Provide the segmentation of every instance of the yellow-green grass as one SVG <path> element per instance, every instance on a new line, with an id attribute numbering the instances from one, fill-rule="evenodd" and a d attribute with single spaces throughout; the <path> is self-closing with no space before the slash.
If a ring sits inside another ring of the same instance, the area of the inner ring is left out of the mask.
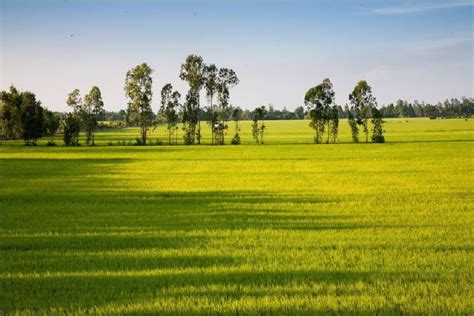
<path id="1" fill-rule="evenodd" d="M 473 314 L 474 310 L 474 198 L 474 125 L 472 120 L 396 119 L 386 123 L 386 144 L 351 144 L 346 121 L 341 122 L 341 136 L 338 144 L 313 145 L 311 131 L 304 121 L 268 122 L 267 145 L 252 145 L 248 122 L 243 123 L 243 146 L 170 146 L 26 147 L 17 142 L 3 142 L 0 150 L 0 308 L 6 314 L 120 313 L 201 314 L 215 313 L 298 314 L 355 313 Z M 136 128 L 98 133 L 98 144 L 137 137 Z M 161 127 L 152 137 L 163 137 L 164 131 Z"/>

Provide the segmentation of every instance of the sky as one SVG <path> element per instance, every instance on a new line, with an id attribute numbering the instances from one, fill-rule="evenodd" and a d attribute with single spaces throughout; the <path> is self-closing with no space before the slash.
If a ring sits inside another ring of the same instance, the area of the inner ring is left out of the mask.
<path id="1" fill-rule="evenodd" d="M 145 61 L 153 68 L 153 109 L 158 111 L 163 84 L 170 83 L 185 96 L 187 84 L 179 79 L 180 66 L 188 54 L 199 54 L 206 63 L 234 69 L 241 83 L 231 90 L 231 103 L 247 109 L 269 104 L 291 110 L 303 103 L 304 93 L 327 77 L 333 82 L 337 104 L 348 104 L 348 96 L 358 80 L 367 80 L 380 106 L 401 99 L 424 101 L 434 103 L 451 97 L 474 96 L 474 18 L 474 0 L 429 0 L 407 1 L 377 0 L 367 1 L 345 0 L 302 0 L 272 1 L 268 0 L 112 1 L 83 1 L 0 0 L 0 90 L 6 90 L 12 84 L 20 89 L 34 92 L 44 105 L 52 110 L 67 111 L 67 94 L 77 87 L 84 96 L 94 84 L 101 88 L 106 110 L 113 111 L 127 108 L 127 100 L 123 89 L 126 71 Z"/>

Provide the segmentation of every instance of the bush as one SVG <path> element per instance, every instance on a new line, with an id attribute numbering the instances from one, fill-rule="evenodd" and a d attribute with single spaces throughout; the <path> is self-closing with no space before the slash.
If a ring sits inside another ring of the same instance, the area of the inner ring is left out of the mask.
<path id="1" fill-rule="evenodd" d="M 237 132 L 231 141 L 231 144 L 234 145 L 240 145 L 241 143 L 240 135 Z"/>
<path id="2" fill-rule="evenodd" d="M 113 142 L 112 141 L 108 141 L 107 145 L 109 146 L 113 146 Z"/>
<path id="3" fill-rule="evenodd" d="M 380 135 L 375 135 L 373 136 L 372 137 L 372 142 L 375 143 L 384 143 L 385 141 L 385 140 L 384 136 Z"/>
<path id="4" fill-rule="evenodd" d="M 133 145 L 138 146 L 142 146 L 143 144 L 143 142 L 141 138 L 139 137 L 138 136 L 135 140 L 135 144 Z"/>
<path id="5" fill-rule="evenodd" d="M 49 140 L 46 145 L 47 146 L 56 146 L 56 143 L 54 141 L 50 140 Z"/>

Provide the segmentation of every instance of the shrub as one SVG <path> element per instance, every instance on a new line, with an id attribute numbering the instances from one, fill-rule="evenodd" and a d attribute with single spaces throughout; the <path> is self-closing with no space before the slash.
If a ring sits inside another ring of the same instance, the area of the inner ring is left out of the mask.
<path id="1" fill-rule="evenodd" d="M 141 146 L 143 145 L 143 141 L 142 138 L 138 137 L 135 139 L 135 144 L 133 145 L 137 146 Z"/>
<path id="2" fill-rule="evenodd" d="M 375 143 L 384 143 L 385 141 L 385 140 L 384 136 L 380 135 L 373 135 L 372 138 L 372 142 Z"/>
<path id="3" fill-rule="evenodd" d="M 231 141 L 231 144 L 234 145 L 240 145 L 241 143 L 240 135 L 237 132 Z"/>
<path id="4" fill-rule="evenodd" d="M 49 146 L 56 146 L 56 143 L 54 141 L 50 140 L 49 140 L 46 145 Z"/>

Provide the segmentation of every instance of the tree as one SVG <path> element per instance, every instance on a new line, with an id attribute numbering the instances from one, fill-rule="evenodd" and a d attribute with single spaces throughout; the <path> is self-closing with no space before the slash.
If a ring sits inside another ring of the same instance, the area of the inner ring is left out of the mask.
<path id="1" fill-rule="evenodd" d="M 87 144 L 91 145 L 95 145 L 95 131 L 97 127 L 99 115 L 103 112 L 103 108 L 104 104 L 102 100 L 101 91 L 97 86 L 93 86 L 88 94 L 85 95 L 84 99 L 84 103 L 83 107 L 82 112 L 83 121 L 85 125 L 86 135 L 86 140 Z"/>
<path id="2" fill-rule="evenodd" d="M 69 95 L 68 93 L 68 97 L 66 102 L 68 106 L 72 107 L 74 112 L 76 113 L 80 113 L 81 110 L 83 105 L 82 100 L 80 95 L 80 91 L 78 89 L 74 89 Z"/>
<path id="3" fill-rule="evenodd" d="M 149 127 L 153 125 L 154 117 L 151 106 L 152 96 L 152 79 L 151 75 L 153 71 L 147 63 L 143 63 L 138 65 L 127 72 L 126 76 L 124 89 L 127 97 L 130 99 L 128 105 L 129 112 L 132 116 L 132 120 L 139 124 L 141 132 L 141 144 L 146 146 L 147 132 Z"/>
<path id="4" fill-rule="evenodd" d="M 304 119 L 304 111 L 305 113 L 303 106 L 300 106 L 296 107 L 294 112 L 296 119 Z"/>
<path id="5" fill-rule="evenodd" d="M 216 91 L 217 89 L 218 99 L 219 111 L 216 116 L 216 122 L 213 129 L 214 129 L 215 143 L 220 145 L 224 144 L 224 133 L 227 128 L 226 119 L 226 112 L 229 104 L 228 103 L 230 96 L 230 89 L 238 84 L 239 80 L 236 74 L 232 69 L 226 68 L 221 68 L 218 73 Z"/>
<path id="6" fill-rule="evenodd" d="M 334 144 L 336 142 L 338 134 L 339 120 L 339 109 L 337 106 L 333 106 L 331 109 L 329 118 L 331 129 L 327 132 L 332 136 Z"/>
<path id="7" fill-rule="evenodd" d="M 40 102 L 36 100 L 36 96 L 30 92 L 24 92 L 21 94 L 22 102 L 21 121 L 22 137 L 26 145 L 36 145 L 37 139 L 42 137 L 45 130 L 43 109 Z"/>
<path id="8" fill-rule="evenodd" d="M 264 120 L 265 115 L 266 111 L 264 106 L 262 106 L 255 109 L 252 114 L 253 118 L 251 119 L 253 120 L 252 125 L 252 135 L 254 139 L 255 139 L 257 144 L 264 144 L 263 140 L 264 132 L 266 128 L 266 127 L 263 120 Z M 259 121 L 262 121 L 261 125 L 259 125 Z"/>
<path id="9" fill-rule="evenodd" d="M 351 108 L 351 110 L 348 111 L 348 121 L 351 131 L 352 139 L 354 143 L 358 143 L 359 141 L 359 133 L 356 121 Z"/>
<path id="10" fill-rule="evenodd" d="M 327 142 L 329 142 L 329 114 L 331 105 L 334 103 L 335 94 L 332 87 L 332 84 L 329 79 L 324 79 L 322 83 L 314 87 L 309 89 L 306 94 L 304 100 L 307 107 L 309 111 L 309 115 L 311 120 L 310 125 L 315 131 L 315 135 L 314 139 L 316 143 L 321 143 L 324 132 L 325 127 L 326 123 L 328 127 L 328 137 Z"/>
<path id="11" fill-rule="evenodd" d="M 56 114 L 46 109 L 43 111 L 44 117 L 44 122 L 46 135 L 54 136 L 58 130 L 60 126 L 60 119 Z"/>
<path id="12" fill-rule="evenodd" d="M 368 142 L 368 136 L 369 132 L 368 125 L 368 120 L 370 116 L 371 109 L 376 106 L 376 99 L 372 94 L 372 90 L 366 81 L 363 80 L 358 82 L 353 91 L 349 96 L 349 99 L 354 108 L 356 123 L 359 125 L 361 125 L 366 136 L 366 142 Z"/>
<path id="13" fill-rule="evenodd" d="M 186 111 L 186 116 L 183 115 L 183 119 L 185 134 L 184 136 L 186 144 L 194 144 L 196 140 L 200 145 L 201 135 L 199 116 L 200 110 L 200 99 L 199 94 L 204 82 L 204 65 L 202 57 L 195 55 L 189 55 L 186 59 L 185 63 L 181 65 L 181 71 L 179 77 L 187 82 L 189 86 L 189 90 L 186 99 L 186 103 L 185 107 Z"/>
<path id="14" fill-rule="evenodd" d="M 209 105 L 209 110 L 211 115 L 211 119 L 210 124 L 211 124 L 212 142 L 214 145 L 214 126 L 217 122 L 217 115 L 214 109 L 213 99 L 215 94 L 217 90 L 218 80 L 217 82 L 218 76 L 218 68 L 213 64 L 209 65 L 205 65 L 203 71 L 204 82 L 204 86 L 206 90 L 206 95 L 208 99 Z"/>
<path id="15" fill-rule="evenodd" d="M 65 118 L 63 124 L 63 128 L 64 132 L 63 139 L 65 145 L 68 146 L 78 146 L 79 144 L 80 123 L 81 123 L 79 118 L 77 114 L 75 113 L 68 113 Z"/>
<path id="16" fill-rule="evenodd" d="M 161 94 L 161 104 L 160 113 L 166 121 L 167 125 L 169 140 L 170 145 L 173 134 L 177 134 L 176 128 L 177 130 L 178 115 L 177 110 L 180 106 L 179 101 L 181 96 L 178 91 L 172 91 L 173 89 L 172 85 L 169 83 L 162 87 Z M 177 139 L 175 137 L 175 143 L 177 143 Z"/>
<path id="17" fill-rule="evenodd" d="M 232 119 L 234 120 L 235 124 L 235 134 L 231 142 L 231 144 L 235 145 L 239 145 L 241 142 L 240 136 L 239 133 L 241 129 L 240 128 L 239 122 L 241 118 L 242 114 L 242 110 L 239 108 L 235 108 L 232 113 Z"/>
<path id="18" fill-rule="evenodd" d="M 21 122 L 22 102 L 22 98 L 20 92 L 12 85 L 8 91 L 4 91 L 0 92 L 0 117 L 2 126 L 2 132 L 7 140 L 12 139 L 19 139 L 21 136 Z"/>
<path id="19" fill-rule="evenodd" d="M 373 126 L 372 135 L 372 142 L 377 143 L 384 143 L 385 139 L 383 135 L 383 117 L 380 111 L 375 107 L 373 107 L 372 110 L 372 122 Z"/>

